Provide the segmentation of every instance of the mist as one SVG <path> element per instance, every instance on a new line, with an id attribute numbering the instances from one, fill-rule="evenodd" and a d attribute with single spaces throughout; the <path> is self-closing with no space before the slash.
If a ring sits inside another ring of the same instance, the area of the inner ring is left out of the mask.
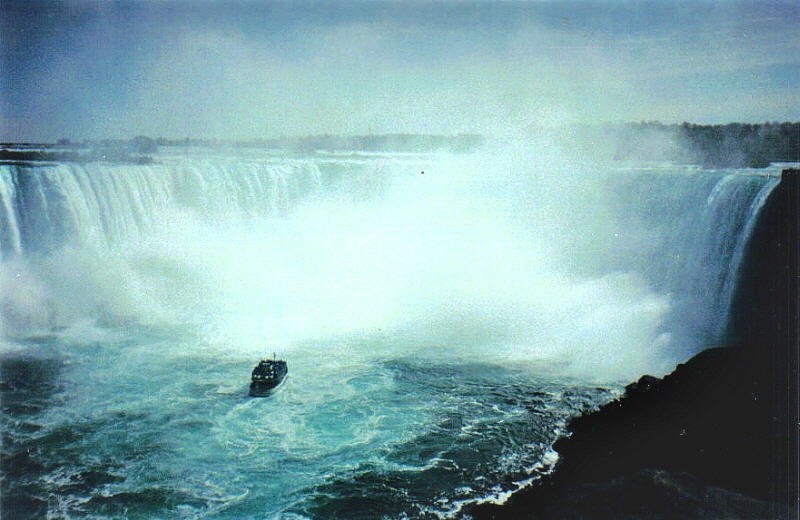
<path id="1" fill-rule="evenodd" d="M 228 181 L 225 163 L 206 163 L 189 178 L 173 165 L 102 171 L 110 178 L 95 190 L 120 203 L 108 221 L 92 193 L 62 179 L 84 174 L 81 169 L 46 172 L 47 182 L 57 182 L 75 213 L 50 239 L 44 232 L 34 238 L 41 253 L 3 262 L 0 306 L 3 334 L 12 338 L 76 329 L 142 326 L 160 330 L 182 329 L 196 337 L 192 352 L 208 351 L 216 356 L 246 358 L 261 354 L 266 341 L 282 352 L 317 351 L 319 342 L 326 343 L 325 356 L 335 356 L 331 344 L 352 360 L 372 360 L 390 356 L 482 360 L 507 364 L 544 363 L 563 373 L 605 381 L 646 371 L 663 372 L 675 361 L 662 325 L 671 305 L 671 295 L 656 291 L 640 273 L 607 269 L 618 224 L 607 197 L 605 182 L 593 163 L 577 160 L 554 143 L 494 145 L 470 155 L 436 154 L 392 161 L 376 159 L 359 167 L 353 164 L 337 189 L 336 184 L 313 190 L 281 216 L 255 216 L 241 195 L 263 197 L 267 207 L 284 196 L 256 191 L 252 168 L 242 161 Z M 296 183 L 316 183 L 313 163 L 300 162 L 273 172 Z M 113 180 L 122 174 L 130 181 Z"/>

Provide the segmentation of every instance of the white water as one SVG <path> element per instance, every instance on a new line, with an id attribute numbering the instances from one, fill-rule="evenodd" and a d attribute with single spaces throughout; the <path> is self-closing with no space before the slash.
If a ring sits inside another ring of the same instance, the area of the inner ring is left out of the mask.
<path id="1" fill-rule="evenodd" d="M 206 344 L 252 356 L 268 344 L 283 350 L 327 337 L 393 335 L 396 349 L 434 347 L 457 342 L 460 354 L 479 355 L 490 345 L 490 356 L 521 360 L 546 357 L 605 378 L 668 368 L 670 335 L 680 334 L 680 341 L 707 343 L 680 345 L 681 354 L 713 343 L 723 333 L 738 264 L 757 211 L 776 180 L 736 173 L 598 172 L 586 166 L 505 156 L 483 157 L 425 156 L 407 157 L 286 159 L 266 156 L 165 157 L 159 165 L 74 164 L 0 167 L 0 250 L 2 254 L 2 330 L 11 337 L 89 322 L 107 325 L 138 323 L 157 326 L 188 325 L 200 329 Z M 685 312 L 688 299 L 700 321 L 683 330 L 664 330 L 664 318 L 675 312 Z"/>
<path id="2" fill-rule="evenodd" d="M 759 208 L 777 180 L 745 171 L 699 172 L 683 168 L 621 170 L 493 149 L 480 155 L 327 156 L 286 158 L 262 154 L 214 156 L 163 154 L 155 165 L 0 165 L 0 317 L 7 358 L 30 355 L 61 367 L 43 411 L 31 417 L 10 417 L 11 450 L 39 454 L 44 468 L 33 477 L 53 516 L 93 514 L 97 516 L 263 518 L 294 514 L 319 518 L 372 518 L 349 510 L 367 489 L 388 517 L 455 510 L 460 503 L 502 495 L 530 476 L 525 468 L 547 469 L 551 442 L 569 416 L 610 397 L 593 386 L 666 371 L 695 351 L 721 339 L 739 262 Z M 272 400 L 246 400 L 247 375 L 257 357 L 275 350 L 290 361 L 290 380 Z M 86 482 L 87 471 L 105 475 L 109 483 Z M 24 402 L 33 394 L 7 394 Z"/>

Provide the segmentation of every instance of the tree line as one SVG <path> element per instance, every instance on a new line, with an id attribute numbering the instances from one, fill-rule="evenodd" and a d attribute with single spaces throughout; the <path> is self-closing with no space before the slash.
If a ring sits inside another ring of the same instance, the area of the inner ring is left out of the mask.
<path id="1" fill-rule="evenodd" d="M 685 122 L 680 124 L 669 125 L 658 122 L 629 123 L 617 128 L 618 142 L 615 159 L 661 160 L 672 160 L 696 164 L 706 167 L 744 167 L 763 168 L 774 162 L 800 162 L 800 122 L 769 122 L 760 124 L 734 123 L 719 125 L 699 125 Z M 669 144 L 660 146 L 652 146 L 653 138 L 660 138 Z"/>

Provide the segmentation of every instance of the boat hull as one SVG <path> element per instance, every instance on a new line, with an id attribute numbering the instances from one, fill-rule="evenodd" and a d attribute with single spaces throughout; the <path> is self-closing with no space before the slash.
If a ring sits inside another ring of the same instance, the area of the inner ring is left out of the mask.
<path id="1" fill-rule="evenodd" d="M 255 381 L 251 383 L 249 390 L 249 395 L 252 397 L 266 397 L 271 395 L 272 391 L 280 385 L 283 380 L 283 376 L 279 379 L 274 381 Z"/>

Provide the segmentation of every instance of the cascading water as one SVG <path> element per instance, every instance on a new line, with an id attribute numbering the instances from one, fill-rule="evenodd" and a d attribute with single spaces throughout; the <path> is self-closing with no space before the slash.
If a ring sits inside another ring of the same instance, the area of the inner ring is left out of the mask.
<path id="1" fill-rule="evenodd" d="M 759 210 L 777 179 L 744 171 L 702 172 L 686 168 L 613 170 L 551 159 L 515 160 L 514 154 L 438 155 L 345 154 L 291 159 L 257 152 L 205 155 L 162 153 L 152 165 L 72 164 L 0 165 L 0 321 L 2 341 L 4 456 L 15 468 L 3 482 L 3 506 L 32 517 L 225 518 L 375 518 L 432 517 L 454 514 L 465 501 L 498 500 L 553 464 L 552 444 L 568 418 L 613 397 L 622 383 L 647 371 L 663 373 L 694 351 L 717 344 L 722 337 L 739 264 Z M 247 399 L 248 374 L 259 356 L 275 351 L 288 360 L 291 373 L 282 389 L 268 400 Z"/>
<path id="2" fill-rule="evenodd" d="M 245 219 L 285 214 L 298 199 L 309 192 L 318 190 L 322 181 L 318 165 L 310 161 L 246 161 L 228 160 L 149 165 L 67 164 L 42 165 L 37 167 L 14 165 L 2 165 L 2 223 L 0 249 L 4 257 L 51 250 L 69 243 L 111 246 L 151 231 L 170 208 L 179 207 L 195 211 L 207 217 L 219 214 Z"/>
<path id="3" fill-rule="evenodd" d="M 658 291 L 670 294 L 672 301 L 663 329 L 674 336 L 672 342 L 679 351 L 678 358 L 724 341 L 730 308 L 741 262 L 759 212 L 769 194 L 779 181 L 778 170 L 769 170 L 764 173 L 733 171 L 689 173 L 674 169 L 658 169 L 649 171 L 640 170 L 632 175 L 615 175 L 612 180 L 615 206 L 627 216 L 626 231 L 635 238 L 622 246 L 626 252 L 616 257 L 617 267 L 642 272 Z"/>

